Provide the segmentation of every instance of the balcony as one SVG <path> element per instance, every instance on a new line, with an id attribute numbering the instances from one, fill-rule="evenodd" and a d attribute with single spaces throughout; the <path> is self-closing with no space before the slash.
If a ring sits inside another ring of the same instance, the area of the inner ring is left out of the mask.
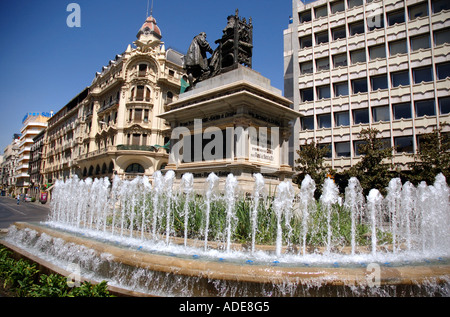
<path id="1" fill-rule="evenodd" d="M 119 99 L 115 98 L 117 99 L 110 101 L 112 102 L 105 103 L 105 105 L 101 107 L 98 111 L 99 114 L 115 106 L 118 106 L 119 104 Z"/>
<path id="2" fill-rule="evenodd" d="M 117 148 L 118 151 L 141 151 L 156 152 L 156 148 L 152 146 L 133 145 L 118 145 Z"/>

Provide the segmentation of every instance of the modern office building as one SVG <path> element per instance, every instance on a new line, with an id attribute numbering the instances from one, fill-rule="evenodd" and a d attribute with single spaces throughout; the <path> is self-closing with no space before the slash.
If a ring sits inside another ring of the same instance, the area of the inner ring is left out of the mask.
<path id="1" fill-rule="evenodd" d="M 293 153 L 303 144 L 312 140 L 330 149 L 327 163 L 338 171 L 356 164 L 359 160 L 358 145 L 358 133 L 365 128 L 377 128 L 387 145 L 395 148 L 392 163 L 401 168 L 406 168 L 406 164 L 412 160 L 411 154 L 416 152 L 420 145 L 420 136 L 431 131 L 446 121 L 450 124 L 450 2 L 446 0 L 328 0 L 306 1 L 294 0 L 292 22 L 284 33 L 285 81 L 285 96 L 293 101 L 294 107 L 302 116 L 300 124 L 294 127 L 295 137 L 291 141 Z"/>
<path id="2" fill-rule="evenodd" d="M 30 113 L 24 118 L 19 143 L 19 149 L 16 168 L 15 166 L 16 190 L 21 194 L 27 194 L 30 184 L 29 165 L 31 149 L 33 142 L 33 138 L 46 129 L 49 116 L 39 113 Z"/>

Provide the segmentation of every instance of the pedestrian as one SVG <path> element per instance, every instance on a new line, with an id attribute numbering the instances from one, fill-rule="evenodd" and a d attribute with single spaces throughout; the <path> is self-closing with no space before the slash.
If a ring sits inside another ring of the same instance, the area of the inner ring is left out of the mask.
<path id="1" fill-rule="evenodd" d="M 20 194 L 18 194 L 17 197 L 17 205 L 19 205 L 20 201 Z"/>

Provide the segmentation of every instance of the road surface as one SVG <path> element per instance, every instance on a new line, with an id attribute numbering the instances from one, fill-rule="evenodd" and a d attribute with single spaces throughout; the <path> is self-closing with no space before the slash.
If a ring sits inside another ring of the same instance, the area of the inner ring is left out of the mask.
<path id="1" fill-rule="evenodd" d="M 48 220 L 47 219 L 49 212 L 49 203 L 43 205 L 39 203 L 35 203 L 19 201 L 21 202 L 18 206 L 16 199 L 10 198 L 11 197 L 0 196 L 0 228 L 7 228 L 15 222 L 36 222 Z"/>

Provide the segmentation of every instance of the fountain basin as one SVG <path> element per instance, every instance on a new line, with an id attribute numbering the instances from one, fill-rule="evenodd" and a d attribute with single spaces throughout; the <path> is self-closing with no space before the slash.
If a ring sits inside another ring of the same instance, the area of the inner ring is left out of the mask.
<path id="1" fill-rule="evenodd" d="M 379 269 L 379 277 L 377 281 L 372 270 L 367 268 L 369 263 L 354 262 L 350 264 L 337 262 L 301 262 L 249 259 L 226 257 L 223 252 L 216 255 L 196 254 L 194 247 L 185 253 L 172 253 L 168 247 L 167 252 L 150 250 L 145 247 L 122 243 L 116 243 L 52 228 L 44 224 L 16 223 L 2 243 L 8 246 L 13 246 L 16 252 L 23 250 L 63 270 L 73 263 L 79 264 L 82 277 L 96 281 L 107 280 L 109 285 L 127 290 L 128 295 L 139 296 L 337 296 L 450 296 L 450 259 L 442 258 L 417 262 L 387 262 L 381 257 L 379 263 L 374 262 Z"/>

